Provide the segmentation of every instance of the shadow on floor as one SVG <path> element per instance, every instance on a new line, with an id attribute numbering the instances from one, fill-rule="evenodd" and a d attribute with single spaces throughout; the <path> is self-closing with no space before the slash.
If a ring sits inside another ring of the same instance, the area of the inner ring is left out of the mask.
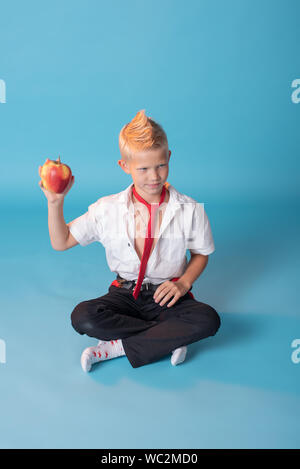
<path id="1" fill-rule="evenodd" d="M 94 365 L 92 370 L 89 374 L 92 378 L 102 384 L 116 382 L 121 378 L 129 378 L 151 387 L 164 388 L 186 388 L 191 386 L 195 382 L 202 378 L 218 379 L 218 375 L 220 371 L 220 364 L 224 363 L 224 356 L 232 354 L 232 350 L 238 350 L 241 345 L 245 348 L 247 344 L 255 342 L 259 336 L 264 333 L 263 329 L 253 317 L 244 315 L 228 314 L 221 315 L 221 325 L 219 330 L 216 335 L 188 345 L 188 349 L 185 362 L 176 366 L 172 366 L 170 362 L 170 355 L 150 364 L 134 369 L 128 361 L 124 362 L 124 357 L 119 358 L 99 363 Z M 109 377 L 104 371 L 106 367 L 111 367 Z M 113 373 L 112 366 L 114 367 L 119 374 Z"/>

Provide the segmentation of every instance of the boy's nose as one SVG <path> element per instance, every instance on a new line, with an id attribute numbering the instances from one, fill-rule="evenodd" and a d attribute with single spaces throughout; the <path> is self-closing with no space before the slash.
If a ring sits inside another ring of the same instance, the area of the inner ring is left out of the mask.
<path id="1" fill-rule="evenodd" d="M 158 172 L 159 171 L 155 171 L 155 170 L 151 173 L 150 174 L 150 181 L 154 181 L 155 184 L 155 181 L 159 181 L 160 179 Z"/>

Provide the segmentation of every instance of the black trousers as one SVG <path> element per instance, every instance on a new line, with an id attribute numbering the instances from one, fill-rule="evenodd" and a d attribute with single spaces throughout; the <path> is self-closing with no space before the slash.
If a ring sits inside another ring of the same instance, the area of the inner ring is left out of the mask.
<path id="1" fill-rule="evenodd" d="M 106 341 L 122 339 L 124 350 L 129 361 L 133 368 L 139 367 L 155 361 L 170 353 L 177 348 L 200 340 L 216 334 L 220 326 L 220 317 L 213 307 L 192 298 L 188 293 L 183 296 L 171 307 L 166 307 L 172 298 L 162 306 L 155 302 L 153 298 L 154 290 L 141 290 L 136 301 L 132 295 L 132 290 L 111 285 L 107 294 L 101 297 L 81 302 L 74 309 L 71 315 L 72 326 L 80 334 L 85 334 L 91 337 Z"/>

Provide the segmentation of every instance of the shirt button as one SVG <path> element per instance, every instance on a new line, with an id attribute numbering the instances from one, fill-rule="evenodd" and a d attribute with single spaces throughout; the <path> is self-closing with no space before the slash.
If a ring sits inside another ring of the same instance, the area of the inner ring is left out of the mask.
<path id="1" fill-rule="evenodd" d="M 128 243 L 129 248 L 130 247 L 130 243 Z"/>

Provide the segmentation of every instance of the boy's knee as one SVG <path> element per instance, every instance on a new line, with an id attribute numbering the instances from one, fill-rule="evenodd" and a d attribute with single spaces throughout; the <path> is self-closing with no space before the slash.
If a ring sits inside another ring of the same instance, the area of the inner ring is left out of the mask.
<path id="1" fill-rule="evenodd" d="M 71 323 L 73 327 L 77 332 L 81 334 L 85 334 L 86 333 L 86 329 L 88 318 L 87 303 L 88 302 L 84 301 L 80 303 L 73 309 L 73 310 L 71 314 Z"/>
<path id="2" fill-rule="evenodd" d="M 210 335 L 215 335 L 217 332 L 221 324 L 220 316 L 219 315 L 216 310 L 212 307 L 210 307 L 210 322 L 212 334 Z"/>
<path id="3" fill-rule="evenodd" d="M 214 308 L 208 305 L 206 305 L 205 309 L 206 321 L 209 335 L 213 335 L 212 336 L 216 334 L 221 324 L 220 316 Z"/>
<path id="4" fill-rule="evenodd" d="M 98 302 L 96 306 L 92 301 L 83 301 L 77 305 L 74 309 L 71 314 L 71 322 L 73 327 L 78 333 L 93 336 L 95 329 L 99 332 L 102 314 L 100 313 L 105 312 L 106 306 Z"/>

